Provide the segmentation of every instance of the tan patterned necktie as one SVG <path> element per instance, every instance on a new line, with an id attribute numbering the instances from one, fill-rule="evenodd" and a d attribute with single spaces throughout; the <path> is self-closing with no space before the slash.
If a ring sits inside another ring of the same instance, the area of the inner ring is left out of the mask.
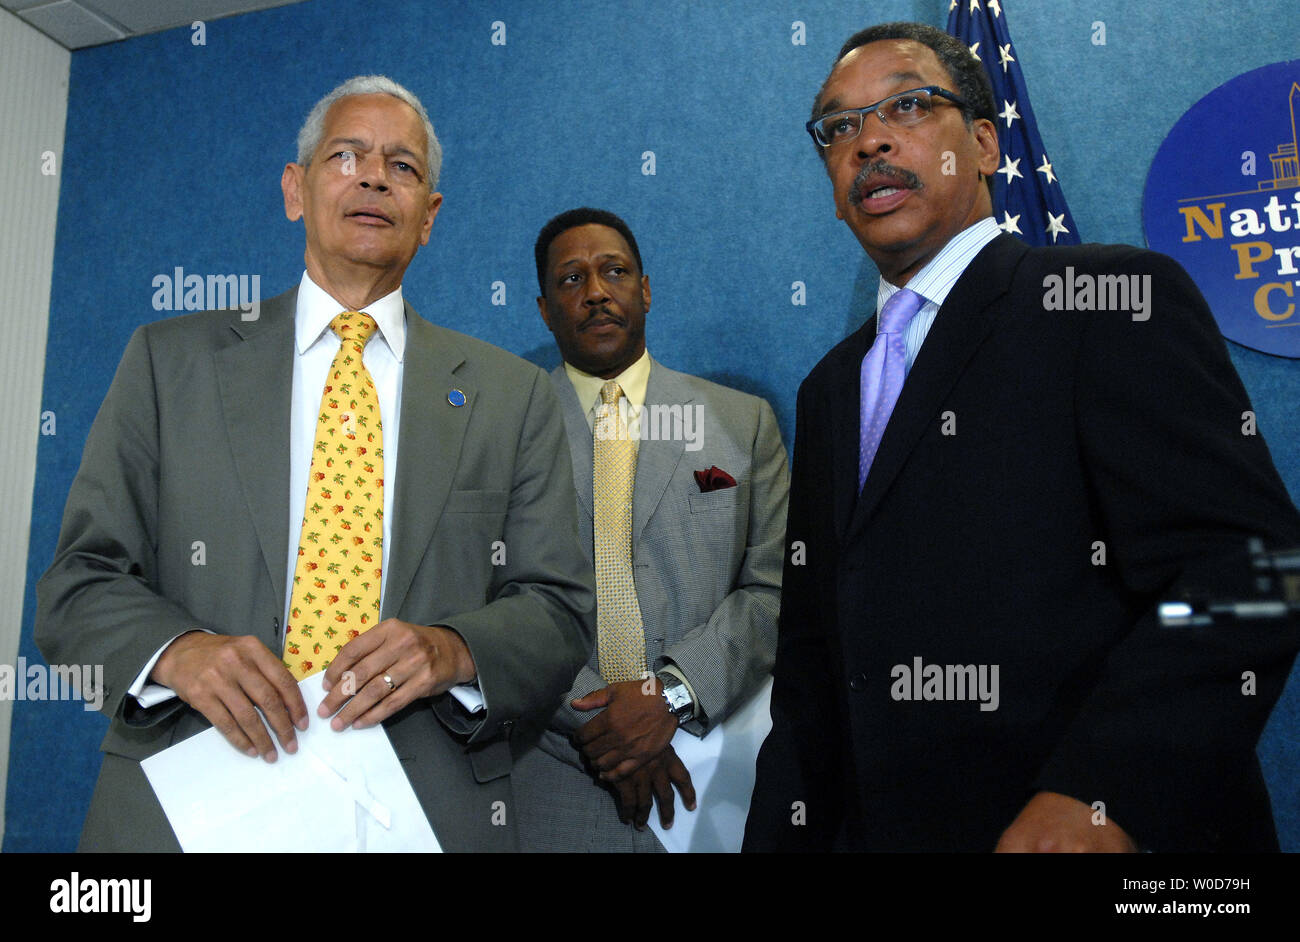
<path id="1" fill-rule="evenodd" d="M 298 681 L 327 667 L 343 645 L 378 622 L 382 568 L 384 485 L 382 430 L 378 397 L 372 378 L 362 361 L 364 346 L 378 327 L 367 313 L 343 312 L 329 324 L 341 341 L 324 386 L 316 431 L 285 640 L 284 663 Z"/>
<path id="2" fill-rule="evenodd" d="M 594 540 L 597 595 L 598 659 L 600 673 L 607 684 L 641 679 L 645 666 L 645 647 L 643 625 L 633 575 L 631 546 L 633 489 L 636 466 L 636 444 L 630 440 L 618 404 L 623 390 L 612 380 L 604 384 L 594 426 Z"/>

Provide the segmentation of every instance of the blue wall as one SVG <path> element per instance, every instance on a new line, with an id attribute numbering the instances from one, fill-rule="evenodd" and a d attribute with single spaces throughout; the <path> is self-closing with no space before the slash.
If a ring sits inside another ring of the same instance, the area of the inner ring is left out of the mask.
<path id="1" fill-rule="evenodd" d="M 944 26 L 947 0 L 662 2 L 496 0 L 480 14 L 457 4 L 372 0 L 312 0 L 303 4 L 206 24 L 205 47 L 185 28 L 73 54 L 43 409 L 56 412 L 57 434 L 40 440 L 21 654 L 32 660 L 33 584 L 52 558 L 61 511 L 89 427 L 132 329 L 162 316 L 151 307 L 153 275 L 170 272 L 259 274 L 265 297 L 295 285 L 302 271 L 302 228 L 284 219 L 278 182 L 303 116 L 317 98 L 349 75 L 382 71 L 409 87 L 426 102 L 445 150 L 443 205 L 431 239 L 407 272 L 405 294 L 428 319 L 494 342 L 548 367 L 559 360 L 536 310 L 531 242 L 553 213 L 585 203 L 623 214 L 638 237 L 655 296 L 647 342 L 662 361 L 768 397 L 790 444 L 797 385 L 821 355 L 872 312 L 877 272 L 833 211 L 828 185 L 801 124 L 841 41 L 869 22 L 908 18 Z M 1143 244 L 1139 206 L 1147 167 L 1166 132 L 1191 104 L 1229 77 L 1294 55 L 1294 0 L 1236 0 L 1230 16 L 1212 16 L 1179 0 L 1003 1 L 1046 145 L 1084 240 Z M 14 713 L 5 850 L 65 850 L 74 847 L 98 765 L 105 720 L 76 704 L 17 704 Z M 1300 495 L 1300 437 L 1295 434 L 1300 365 L 1233 346 L 1232 352 L 1292 496 Z M 1261 745 L 1285 847 L 1300 850 L 1300 684 L 1294 677 Z M 807 306 L 791 305 L 791 282 L 807 283 Z M 493 281 L 506 283 L 508 305 L 491 305 Z M 506 45 L 491 44 L 493 20 L 506 23 Z M 806 24 L 806 46 L 790 42 L 795 19 Z M 1091 43 L 1097 20 L 1106 23 L 1106 46 Z M 655 152 L 656 175 L 641 174 L 646 150 Z M 1205 147 L 1233 151 L 1233 141 L 1205 141 Z"/>

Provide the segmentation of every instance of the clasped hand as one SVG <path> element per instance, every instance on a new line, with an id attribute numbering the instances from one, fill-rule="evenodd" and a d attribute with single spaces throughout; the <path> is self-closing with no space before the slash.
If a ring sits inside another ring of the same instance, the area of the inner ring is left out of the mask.
<path id="1" fill-rule="evenodd" d="M 612 684 L 571 702 L 575 710 L 586 711 L 604 708 L 602 712 L 575 731 L 572 741 L 602 780 L 612 787 L 618 799 L 620 820 L 644 829 L 648 819 L 652 796 L 658 801 L 661 822 L 665 828 L 670 827 L 674 817 L 673 786 L 677 789 L 687 810 L 695 810 L 695 795 L 689 774 L 670 744 L 677 727 L 676 717 L 669 711 L 658 678 L 649 677 L 642 681 L 628 681 Z"/>

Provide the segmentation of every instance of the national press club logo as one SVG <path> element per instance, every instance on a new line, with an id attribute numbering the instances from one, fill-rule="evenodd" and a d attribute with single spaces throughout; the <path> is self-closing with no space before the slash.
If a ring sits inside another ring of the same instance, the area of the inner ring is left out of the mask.
<path id="1" fill-rule="evenodd" d="M 1265 66 L 1237 76 L 1207 94 L 1184 114 L 1159 147 L 1147 179 L 1143 203 L 1144 227 L 1149 247 L 1173 257 L 1189 272 L 1208 301 L 1225 338 L 1269 354 L 1300 359 L 1300 156 L 1297 152 L 1300 124 L 1300 59 Z"/>

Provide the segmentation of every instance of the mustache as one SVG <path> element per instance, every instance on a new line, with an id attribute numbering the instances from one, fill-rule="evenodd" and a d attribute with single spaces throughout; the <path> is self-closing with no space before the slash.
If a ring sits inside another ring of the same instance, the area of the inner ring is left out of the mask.
<path id="1" fill-rule="evenodd" d="M 584 330 L 591 325 L 592 321 L 598 318 L 607 318 L 612 320 L 621 326 L 626 326 L 627 322 L 625 318 L 611 310 L 607 305 L 602 305 L 592 310 L 579 326 L 578 330 Z"/>
<path id="2" fill-rule="evenodd" d="M 920 179 L 914 172 L 893 165 L 883 160 L 877 160 L 862 167 L 856 176 L 849 194 L 849 201 L 854 205 L 860 205 L 865 194 L 864 188 L 870 178 L 886 177 L 896 181 L 901 188 L 917 190 L 924 187 Z M 876 188 L 880 184 L 877 178 L 872 188 Z"/>

